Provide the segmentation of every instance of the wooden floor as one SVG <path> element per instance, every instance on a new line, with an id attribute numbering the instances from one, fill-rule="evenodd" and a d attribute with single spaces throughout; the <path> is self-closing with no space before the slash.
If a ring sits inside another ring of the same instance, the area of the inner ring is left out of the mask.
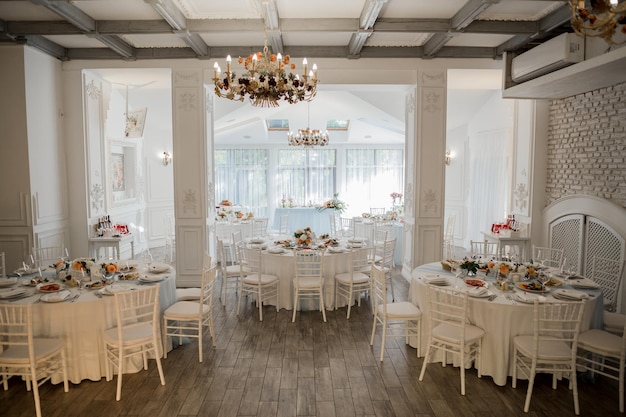
<path id="1" fill-rule="evenodd" d="M 76 416 L 89 417 L 141 416 L 160 417 L 205 416 L 398 416 L 574 416 L 572 395 L 563 381 L 552 391 L 548 375 L 540 375 L 537 379 L 529 414 L 522 411 L 527 382 L 521 380 L 516 388 L 496 386 L 489 376 L 478 379 L 474 369 L 467 371 L 467 396 L 460 396 L 458 368 L 429 364 L 423 383 L 417 380 L 423 358 L 417 358 L 415 349 L 405 346 L 400 339 L 387 341 L 384 363 L 379 362 L 380 336 L 372 349 L 369 344 L 372 321 L 370 303 L 364 302 L 360 308 L 353 308 L 350 320 L 345 320 L 346 308 L 327 312 L 328 322 L 323 324 L 320 312 L 311 311 L 298 314 L 296 323 L 291 323 L 291 312 L 282 310 L 278 313 L 270 306 L 264 308 L 264 322 L 258 322 L 258 312 L 252 303 L 246 303 L 240 318 L 236 314 L 236 301 L 234 293 L 227 300 L 226 309 L 216 302 L 217 349 L 213 349 L 207 334 L 203 364 L 198 362 L 196 342 L 192 342 L 176 348 L 163 361 L 166 385 L 160 386 L 154 360 L 149 362 L 150 370 L 124 376 L 121 401 L 115 402 L 115 381 L 87 381 L 71 386 L 68 394 L 63 392 L 62 385 L 44 384 L 41 388 L 43 417 Z M 590 382 L 579 376 L 581 416 L 619 416 L 617 383 L 603 378 Z M 22 383 L 12 379 L 8 392 L 0 390 L 0 416 L 34 416 L 34 401 Z M 396 270 L 394 279 L 397 299 L 407 300 L 408 283 Z"/>

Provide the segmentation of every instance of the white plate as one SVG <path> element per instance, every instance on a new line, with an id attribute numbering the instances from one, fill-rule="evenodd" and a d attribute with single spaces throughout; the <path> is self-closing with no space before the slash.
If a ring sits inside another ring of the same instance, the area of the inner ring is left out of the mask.
<path id="1" fill-rule="evenodd" d="M 423 280 L 428 284 L 440 286 L 448 286 L 449 282 L 447 278 L 437 275 L 425 275 L 424 277 L 423 275 Z"/>
<path id="2" fill-rule="evenodd" d="M 572 279 L 567 279 L 566 284 L 574 288 L 589 289 L 595 289 L 600 288 L 598 284 L 591 280 L 586 278 L 576 278 Z"/>
<path id="3" fill-rule="evenodd" d="M 139 276 L 138 280 L 144 282 L 159 282 L 167 278 L 167 276 L 156 276 L 144 275 L 140 277 Z"/>
<path id="4" fill-rule="evenodd" d="M 492 292 L 483 288 L 477 287 L 475 287 L 468 291 L 468 295 L 471 297 L 476 298 L 487 298 L 495 294 Z"/>
<path id="5" fill-rule="evenodd" d="M 13 285 L 17 283 L 19 279 L 15 278 L 0 278 L 0 287 L 8 287 Z"/>
<path id="6" fill-rule="evenodd" d="M 273 254 L 282 254 L 285 250 L 284 248 L 280 247 L 272 247 L 267 250 L 268 253 Z"/>
<path id="7" fill-rule="evenodd" d="M 36 289 L 41 292 L 46 293 L 52 293 L 60 291 L 63 289 L 63 285 L 58 283 L 54 283 L 50 282 L 51 283 L 41 283 L 36 285 Z M 53 286 L 53 288 L 51 289 L 47 289 L 46 287 L 48 286 Z"/>
<path id="8" fill-rule="evenodd" d="M 340 253 L 344 252 L 344 248 L 336 247 L 328 247 L 328 251 L 332 253 Z"/>
<path id="9" fill-rule="evenodd" d="M 45 294 L 40 297 L 40 300 L 43 302 L 52 303 L 61 302 L 66 300 L 70 297 L 71 293 L 67 290 L 63 290 L 55 293 Z"/>
<path id="10" fill-rule="evenodd" d="M 261 238 L 251 238 L 249 241 L 250 243 L 255 244 L 261 244 L 265 242 L 265 240 Z"/>
<path id="11" fill-rule="evenodd" d="M 562 288 L 556 290 L 552 293 L 554 297 L 563 300 L 575 300 L 573 301 L 586 299 L 590 296 L 588 294 L 581 291 L 574 290 L 570 289 L 566 289 Z"/>
<path id="12" fill-rule="evenodd" d="M 17 287 L 19 288 L 13 288 L 1 289 L 0 292 L 0 299 L 9 299 L 19 297 L 25 294 L 26 293 L 26 289 Z"/>
<path id="13" fill-rule="evenodd" d="M 537 300 L 541 303 L 547 301 L 547 298 L 544 296 L 526 293 L 516 293 L 515 296 L 516 300 L 523 303 L 530 304 L 534 304 L 534 301 Z"/>
<path id="14" fill-rule="evenodd" d="M 352 243 L 363 243 L 365 239 L 361 238 L 351 238 L 347 240 L 349 241 L 347 242 Z"/>
<path id="15" fill-rule="evenodd" d="M 154 263 L 150 265 L 148 269 L 150 273 L 161 273 L 166 272 L 170 270 L 170 266 L 166 264 L 156 263 Z"/>
<path id="16" fill-rule="evenodd" d="M 114 293 L 119 292 L 134 290 L 136 287 L 135 285 L 121 284 L 111 284 L 97 291 L 101 294 L 104 295 L 114 295 Z"/>

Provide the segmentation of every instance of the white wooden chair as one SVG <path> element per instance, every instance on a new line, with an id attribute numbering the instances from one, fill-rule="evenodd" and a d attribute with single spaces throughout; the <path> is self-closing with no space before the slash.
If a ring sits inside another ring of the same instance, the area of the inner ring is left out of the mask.
<path id="1" fill-rule="evenodd" d="M 370 208 L 370 215 L 375 216 L 384 216 L 386 212 L 386 210 L 383 206 L 382 208 Z"/>
<path id="2" fill-rule="evenodd" d="M 239 288 L 239 282 L 241 274 L 240 266 L 238 261 L 239 257 L 237 255 L 237 260 L 229 264 L 226 255 L 226 251 L 222 240 L 218 240 L 219 269 L 220 275 L 220 298 L 223 306 L 225 307 L 229 291 L 233 290 L 237 292 Z"/>
<path id="3" fill-rule="evenodd" d="M 514 358 L 514 365 L 512 377 L 512 387 L 516 389 L 518 372 L 528 379 L 528 385 L 524 408 L 524 412 L 528 412 L 531 400 L 536 373 L 551 373 L 553 377 L 552 387 L 556 390 L 557 378 L 562 375 L 568 378 L 573 394 L 575 415 L 579 415 L 579 407 L 576 372 L 576 360 L 580 326 L 584 308 L 583 302 L 560 302 L 540 303 L 535 299 L 533 319 L 533 333 L 528 335 L 518 335 L 513 338 Z"/>
<path id="4" fill-rule="evenodd" d="M 361 307 L 361 294 L 365 292 L 369 293 L 371 289 L 370 275 L 364 272 L 370 265 L 369 258 L 370 249 L 366 247 L 362 248 L 355 248 L 351 249 L 351 261 L 349 271 L 344 273 L 336 274 L 334 278 L 335 282 L 335 310 L 337 309 L 338 303 L 340 298 L 345 299 L 347 306 L 347 319 L 349 319 L 354 295 L 358 296 L 358 306 Z"/>
<path id="5" fill-rule="evenodd" d="M 42 384 L 49 380 L 52 374 L 61 371 L 63 380 L 64 393 L 69 391 L 66 360 L 65 345 L 62 339 L 34 337 L 32 322 L 32 304 L 21 305 L 17 304 L 0 304 L 0 345 L 3 349 L 0 353 L 0 377 L 4 390 L 8 391 L 8 381 L 13 376 L 22 377 L 26 382 L 26 388 L 29 392 L 32 388 L 35 405 L 36 417 L 42 417 L 39 388 Z"/>
<path id="6" fill-rule="evenodd" d="M 166 215 L 164 219 L 165 234 L 164 262 L 169 263 L 174 262 L 174 255 L 176 239 L 175 234 L 175 228 L 174 219 L 171 215 Z"/>
<path id="7" fill-rule="evenodd" d="M 215 347 L 216 343 L 213 319 L 213 304 L 215 281 L 217 269 L 217 265 L 214 265 L 209 268 L 203 268 L 201 291 L 201 300 L 195 301 L 179 301 L 167 308 L 163 314 L 164 357 L 167 358 L 167 343 L 168 337 L 178 337 L 181 345 L 183 337 L 188 338 L 194 338 L 198 339 L 198 344 L 199 362 L 203 362 L 203 337 L 204 329 L 208 327 L 211 336 L 213 347 Z"/>
<path id="8" fill-rule="evenodd" d="M 34 247 L 32 249 L 32 257 L 31 261 L 35 264 L 32 266 L 36 269 L 39 268 L 43 268 L 47 267 L 51 265 L 55 262 L 66 258 L 66 252 L 62 246 L 38 247 L 40 248 Z"/>
<path id="9" fill-rule="evenodd" d="M 268 218 L 253 218 L 252 237 L 263 237 L 267 236 L 268 232 Z"/>
<path id="10" fill-rule="evenodd" d="M 351 218 L 340 217 L 341 236 L 344 237 L 354 237 L 355 235 L 355 229 L 354 220 Z"/>
<path id="11" fill-rule="evenodd" d="M 153 285 L 134 290 L 115 292 L 114 296 L 116 315 L 116 327 L 105 330 L 103 335 L 106 360 L 106 380 L 110 381 L 112 377 L 112 366 L 117 368 L 117 379 L 116 400 L 120 401 L 125 359 L 139 355 L 143 358 L 144 369 L 148 370 L 148 354 L 152 354 L 156 360 L 161 385 L 165 385 L 165 381 L 161 361 L 161 338 L 159 334 L 159 285 Z"/>
<path id="12" fill-rule="evenodd" d="M 455 214 L 450 214 L 447 218 L 443 240 L 444 246 L 444 258 L 455 260 L 455 240 L 454 235 L 456 216 Z"/>
<path id="13" fill-rule="evenodd" d="M 624 263 L 616 260 L 598 256 L 594 256 L 589 271 L 589 278 L 599 285 L 602 291 L 604 306 L 606 310 L 614 312 L 617 307 L 617 301 L 621 284 L 621 280 Z"/>
<path id="14" fill-rule="evenodd" d="M 261 322 L 263 318 L 262 313 L 263 303 L 267 300 L 275 300 L 276 311 L 279 312 L 279 281 L 278 276 L 264 273 L 263 261 L 261 250 L 238 246 L 240 274 L 239 283 L 239 292 L 237 310 L 237 315 L 239 316 L 241 300 L 244 295 L 251 294 L 255 296 L 259 312 L 259 318 Z"/>
<path id="15" fill-rule="evenodd" d="M 6 271 L 5 254 L 4 252 L 0 252 L 0 277 L 5 277 L 6 275 Z"/>
<path id="16" fill-rule="evenodd" d="M 533 246 L 532 257 L 533 262 L 539 263 L 549 267 L 558 268 L 562 268 L 564 260 L 564 249 L 559 249 L 547 247 Z"/>
<path id="17" fill-rule="evenodd" d="M 499 246 L 497 242 L 477 241 L 472 240 L 470 243 L 470 256 L 476 259 L 481 258 L 487 260 L 499 260 Z"/>
<path id="18" fill-rule="evenodd" d="M 450 288 L 428 285 L 430 331 L 428 345 L 419 377 L 419 381 L 423 380 L 426 368 L 432 357 L 438 350 L 442 350 L 442 366 L 446 365 L 447 352 L 458 356 L 461 382 L 461 395 L 465 395 L 465 380 L 466 364 L 475 361 L 479 379 L 481 377 L 480 368 L 480 352 L 482 344 L 482 339 L 485 333 L 482 328 L 472 325 L 468 320 L 468 292 Z"/>
<path id="19" fill-rule="evenodd" d="M 176 288 L 176 301 L 196 301 L 201 299 L 202 289 L 199 287 L 182 287 L 180 288 Z M 210 268 L 212 261 L 211 257 L 207 252 L 204 255 L 203 269 Z"/>
<path id="20" fill-rule="evenodd" d="M 323 266 L 324 250 L 294 250 L 295 264 L 295 276 L 293 280 L 294 294 L 294 301 L 292 318 L 292 322 L 295 322 L 298 306 L 300 299 L 306 299 L 311 300 L 316 298 L 319 302 L 319 309 L 322 313 L 323 321 L 326 322 L 326 318 L 324 298 L 324 285 Z"/>
<path id="21" fill-rule="evenodd" d="M 619 412 L 624 414 L 624 385 L 626 362 L 626 321 L 621 330 L 621 335 L 617 335 L 609 331 L 597 329 L 592 329 L 580 333 L 578 340 L 577 364 L 579 371 L 581 367 L 595 374 L 599 374 L 618 381 L 619 403 Z"/>
<path id="22" fill-rule="evenodd" d="M 420 347 L 421 321 L 422 313 L 412 302 L 406 302 L 388 303 L 387 297 L 385 273 L 379 266 L 372 265 L 372 277 L 374 317 L 370 345 L 373 346 L 375 337 L 376 329 L 379 324 L 382 328 L 382 335 L 380 359 L 383 363 L 385 346 L 387 337 L 404 337 L 407 344 L 410 336 L 416 336 L 418 341 L 418 348 L 416 353 L 418 357 L 420 356 L 419 345 Z"/>

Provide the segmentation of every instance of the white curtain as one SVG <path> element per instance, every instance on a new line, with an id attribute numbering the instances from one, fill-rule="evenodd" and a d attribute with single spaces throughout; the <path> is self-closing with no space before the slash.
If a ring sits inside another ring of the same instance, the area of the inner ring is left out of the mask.
<path id="1" fill-rule="evenodd" d="M 509 145 L 510 139 L 506 129 L 479 133 L 470 138 L 470 180 L 468 206 L 467 239 L 472 240 L 485 240 L 480 231 L 489 231 L 492 223 L 503 221 L 506 215 L 509 171 Z"/>

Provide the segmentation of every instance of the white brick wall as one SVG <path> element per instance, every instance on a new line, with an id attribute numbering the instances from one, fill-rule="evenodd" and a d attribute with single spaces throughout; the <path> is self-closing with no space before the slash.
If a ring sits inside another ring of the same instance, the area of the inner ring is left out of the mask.
<path id="1" fill-rule="evenodd" d="M 567 195 L 578 194 L 592 195 L 609 200 L 626 208 L 626 82 L 614 86 L 597 90 L 565 99 L 552 101 L 550 107 L 550 118 L 548 134 L 548 160 L 546 189 L 547 197 L 547 205 Z"/>

